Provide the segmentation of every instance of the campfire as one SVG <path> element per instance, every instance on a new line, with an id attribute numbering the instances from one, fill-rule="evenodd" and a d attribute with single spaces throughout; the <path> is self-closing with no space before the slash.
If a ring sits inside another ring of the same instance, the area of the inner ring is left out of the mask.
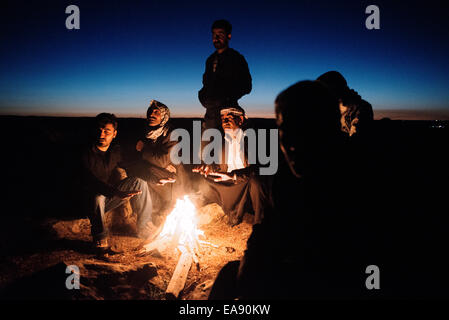
<path id="1" fill-rule="evenodd" d="M 167 217 L 160 234 L 154 241 L 143 247 L 146 252 L 157 252 L 161 254 L 164 250 L 169 249 L 178 250 L 181 254 L 174 272 L 166 291 L 167 298 L 177 298 L 184 287 L 187 277 L 193 261 L 199 270 L 199 248 L 201 244 L 207 244 L 216 247 L 212 244 L 199 238 L 204 238 L 204 232 L 197 227 L 197 218 L 195 205 L 191 201 L 187 195 L 180 199 L 178 199 L 173 210 Z"/>

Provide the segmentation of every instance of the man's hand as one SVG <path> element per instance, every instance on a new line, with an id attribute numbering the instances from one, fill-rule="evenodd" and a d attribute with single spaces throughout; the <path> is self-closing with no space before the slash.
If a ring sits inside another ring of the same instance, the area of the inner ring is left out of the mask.
<path id="1" fill-rule="evenodd" d="M 168 165 L 165 169 L 172 173 L 175 173 L 175 175 L 177 171 L 176 169 L 173 165 L 169 164 L 171 165 Z"/>
<path id="2" fill-rule="evenodd" d="M 202 166 L 195 168 L 192 169 L 192 172 L 195 172 L 200 174 L 206 177 L 210 174 L 214 172 L 212 167 L 208 165 L 202 165 Z"/>
<path id="3" fill-rule="evenodd" d="M 126 191 L 118 190 L 116 196 L 123 200 L 128 200 L 132 198 L 134 196 L 142 193 L 142 191 L 138 190 L 130 191 Z"/>
<path id="4" fill-rule="evenodd" d="M 136 145 L 136 150 L 139 152 L 141 152 L 144 146 L 144 145 L 143 141 L 139 140 Z"/>
<path id="5" fill-rule="evenodd" d="M 192 172 L 197 173 L 199 173 L 201 169 L 201 166 L 197 166 L 197 167 L 192 168 Z"/>
<path id="6" fill-rule="evenodd" d="M 158 186 L 162 186 L 166 184 L 167 183 L 173 183 L 177 180 L 173 178 L 167 178 L 165 179 L 160 179 L 158 183 L 157 184 Z"/>
<path id="7" fill-rule="evenodd" d="M 232 180 L 235 180 L 235 175 L 233 176 L 229 174 L 223 173 L 221 173 L 215 172 L 210 175 L 214 177 L 217 177 L 212 179 L 216 182 L 220 182 Z"/>

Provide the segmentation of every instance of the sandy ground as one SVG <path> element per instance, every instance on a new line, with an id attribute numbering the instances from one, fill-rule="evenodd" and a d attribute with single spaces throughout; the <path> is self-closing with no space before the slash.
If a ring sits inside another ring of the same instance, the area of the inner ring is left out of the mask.
<path id="1" fill-rule="evenodd" d="M 52 235 L 52 242 L 59 245 L 49 245 L 47 249 L 28 254 L 8 257 L 2 261 L 0 283 L 5 297 L 13 299 L 34 298 L 93 299 L 146 299 L 155 300 L 166 299 L 165 293 L 180 255 L 179 250 L 171 248 L 150 254 L 143 250 L 144 243 L 139 239 L 131 235 L 133 219 L 128 219 L 128 225 L 122 222 L 119 228 L 113 226 L 109 241 L 112 253 L 101 256 L 93 252 L 91 248 L 90 223 L 88 219 L 66 221 L 47 221 L 45 226 Z M 242 223 L 232 228 L 227 223 L 227 218 L 220 207 L 213 203 L 198 209 L 199 227 L 205 234 L 205 240 L 213 245 L 204 244 L 200 247 L 199 264 L 192 263 L 184 289 L 178 298 L 200 300 L 207 299 L 213 283 L 219 271 L 227 262 L 241 259 L 246 248 L 246 242 L 251 232 L 251 216 L 247 215 Z M 80 271 L 80 290 L 61 289 L 66 278 L 65 269 L 69 265 L 76 265 Z M 45 286 L 50 293 L 35 296 L 29 287 Z M 55 285 L 60 291 L 50 292 Z M 112 217 L 107 223 L 117 223 Z M 122 208 L 121 212 L 126 214 L 126 208 Z"/>

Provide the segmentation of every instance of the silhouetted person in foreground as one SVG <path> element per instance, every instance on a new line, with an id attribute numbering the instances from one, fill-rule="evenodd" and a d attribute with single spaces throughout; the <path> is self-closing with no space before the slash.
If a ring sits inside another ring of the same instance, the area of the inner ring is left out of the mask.
<path id="1" fill-rule="evenodd" d="M 348 87 L 346 79 L 337 71 L 329 71 L 318 77 L 317 80 L 322 82 L 328 87 L 338 100 L 341 114 L 341 125 L 342 131 L 349 135 L 350 137 L 362 135 L 369 130 L 373 120 L 373 110 L 371 104 L 361 98 L 356 91 Z"/>
<path id="2" fill-rule="evenodd" d="M 279 128 L 280 146 L 287 164 L 278 171 L 273 186 L 274 212 L 266 215 L 262 223 L 254 226 L 243 259 L 226 265 L 219 274 L 210 295 L 209 299 L 254 299 L 390 299 L 447 297 L 447 237 L 442 230 L 442 212 L 427 211 L 423 208 L 414 208 L 402 198 L 405 186 L 398 178 L 385 173 L 386 166 L 376 167 L 374 174 L 366 174 L 362 166 L 355 172 L 347 154 L 351 144 L 346 144 L 340 129 L 340 117 L 338 102 L 321 82 L 302 81 L 290 87 L 278 95 L 275 103 L 277 124 Z M 368 179 L 353 180 L 360 174 L 365 175 Z"/>
<path id="3" fill-rule="evenodd" d="M 137 215 L 137 236 L 146 240 L 152 236 L 152 203 L 147 184 L 143 179 L 128 177 L 115 184 L 112 183 L 113 175 L 122 167 L 120 149 L 118 145 L 114 145 L 113 142 L 117 134 L 117 119 L 113 114 L 105 113 L 100 113 L 95 119 L 95 127 L 96 131 L 95 140 L 89 145 L 85 149 L 82 155 L 83 201 L 87 213 L 91 223 L 91 232 L 95 247 L 100 250 L 107 250 L 108 246 L 108 231 L 105 221 L 105 213 L 117 207 L 127 200 L 130 200 L 133 210 Z"/>
<path id="4" fill-rule="evenodd" d="M 203 78 L 203 87 L 198 93 L 199 100 L 206 109 L 204 128 L 220 128 L 220 116 L 219 111 L 221 106 L 237 105 L 237 101 L 244 95 L 250 93 L 252 88 L 252 81 L 247 62 L 243 56 L 235 50 L 229 47 L 229 42 L 231 39 L 232 26 L 227 20 L 216 20 L 212 26 L 212 40 L 216 51 L 208 57 Z"/>
<path id="5" fill-rule="evenodd" d="M 278 95 L 276 102 L 276 118 L 279 129 L 280 145 L 287 164 L 278 171 L 273 186 L 274 212 L 267 215 L 261 224 L 254 226 L 242 261 L 232 263 L 226 266 L 218 277 L 210 296 L 211 299 L 231 299 L 237 296 L 243 299 L 261 298 L 286 299 L 317 299 L 357 297 L 364 288 L 364 274 L 367 264 L 364 254 L 365 246 L 363 232 L 370 233 L 364 223 L 366 214 L 362 211 L 346 210 L 342 196 L 347 190 L 344 183 L 350 179 L 342 179 L 345 169 L 343 146 L 344 137 L 340 127 L 340 114 L 337 100 L 324 85 L 316 81 L 302 81 L 290 87 Z"/>

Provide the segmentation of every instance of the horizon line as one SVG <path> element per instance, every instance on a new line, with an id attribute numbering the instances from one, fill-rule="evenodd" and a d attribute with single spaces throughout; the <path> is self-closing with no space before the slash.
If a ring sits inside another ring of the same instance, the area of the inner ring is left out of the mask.
<path id="1" fill-rule="evenodd" d="M 388 118 L 392 120 L 449 120 L 449 110 L 445 109 L 413 110 L 414 109 L 374 109 L 374 120 L 379 120 L 384 118 Z M 24 112 L 11 112 L 5 113 L 0 111 L 0 116 L 36 117 L 94 117 L 99 113 L 91 112 L 84 113 L 56 112 L 36 112 L 32 113 Z M 250 112 L 248 114 L 249 118 L 275 119 L 274 113 L 270 112 Z M 171 118 L 203 118 L 204 114 L 194 113 L 179 113 L 181 114 L 172 115 Z M 113 113 L 119 118 L 138 118 L 145 119 L 145 115 L 134 113 Z"/>

